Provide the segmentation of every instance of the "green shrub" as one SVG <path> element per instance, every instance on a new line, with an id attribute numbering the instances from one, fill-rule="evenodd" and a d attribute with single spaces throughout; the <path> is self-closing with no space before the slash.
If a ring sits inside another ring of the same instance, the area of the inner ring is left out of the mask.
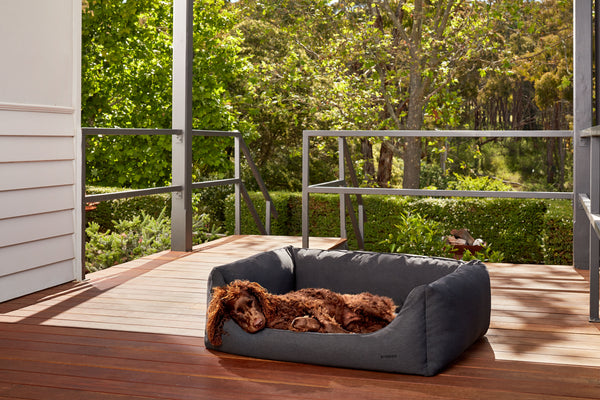
<path id="1" fill-rule="evenodd" d="M 165 250 L 170 247 L 170 218 L 166 217 L 164 208 L 156 219 L 142 211 L 140 216 L 136 215 L 133 219 L 114 222 L 115 231 L 101 231 L 99 224 L 93 222 L 88 225 L 86 232 L 89 239 L 86 245 L 86 267 L 89 273 L 137 258 Z"/>
<path id="2" fill-rule="evenodd" d="M 492 198 L 488 199 L 458 198 L 441 199 L 423 198 L 410 203 L 413 211 L 423 215 L 427 215 L 432 219 L 440 222 L 448 233 L 453 229 L 468 228 L 474 238 L 481 238 L 495 249 L 502 252 L 507 262 L 520 263 L 542 263 L 544 259 L 543 252 L 543 245 L 544 219 L 547 208 L 545 201 L 532 199 L 514 199 Z"/>
<path id="3" fill-rule="evenodd" d="M 548 208 L 548 212 L 545 219 L 545 225 L 543 241 L 544 241 L 544 264 L 553 265 L 573 265 L 573 221 L 572 217 L 573 211 L 573 203 L 569 200 L 547 200 Z"/>
<path id="4" fill-rule="evenodd" d="M 504 261 L 504 253 L 496 250 L 492 250 L 491 245 L 486 245 L 482 251 L 477 251 L 473 254 L 469 249 L 465 250 L 463 254 L 461 259 L 464 261 L 468 261 L 476 259 L 487 262 L 498 263 Z"/>
<path id="5" fill-rule="evenodd" d="M 295 213 L 295 201 L 298 197 L 298 193 L 284 192 L 270 192 L 269 194 L 276 209 L 278 214 L 278 218 L 271 217 L 271 234 L 276 235 L 291 235 L 290 232 L 298 232 L 294 236 L 301 234 L 301 219 L 297 220 L 291 215 Z M 242 198 L 241 203 L 241 226 L 242 234 L 259 234 L 259 230 L 245 203 Z M 225 204 L 225 222 L 224 227 L 227 232 L 234 232 L 235 225 L 234 216 L 234 195 L 232 194 L 227 197 Z M 260 218 L 264 225 L 266 212 L 265 211 L 266 203 L 261 192 L 251 192 L 250 196 Z M 301 195 L 299 198 L 301 209 Z M 288 223 L 294 223 L 290 227 Z"/>
<path id="6" fill-rule="evenodd" d="M 454 173 L 454 179 L 449 181 L 446 187 L 451 190 L 480 191 L 512 191 L 513 189 L 510 185 L 506 184 L 500 180 L 488 177 L 489 176 L 475 177 L 465 176 Z"/>
<path id="7" fill-rule="evenodd" d="M 425 216 L 439 224 L 442 234 L 449 234 L 452 229 L 468 228 L 475 238 L 481 238 L 492 247 L 483 257 L 498 259 L 515 263 L 543 263 L 548 261 L 547 254 L 552 254 L 555 241 L 561 241 L 565 251 L 560 251 L 562 263 L 566 263 L 571 252 L 565 241 L 562 231 L 549 229 L 546 214 L 549 206 L 547 201 L 532 199 L 417 198 L 410 197 L 369 195 L 362 196 L 366 214 L 364 227 L 365 239 L 365 250 L 385 252 L 390 250 L 384 241 L 392 231 L 394 226 L 401 224 L 401 216 L 407 213 Z M 339 236 L 339 195 L 311 194 L 309 216 L 311 236 Z M 281 215 L 273 224 L 272 234 L 278 235 L 301 236 L 301 193 L 272 193 L 272 198 Z M 258 234 L 253 220 L 245 206 L 242 206 L 242 234 Z M 229 197 L 226 206 L 226 229 L 233 232 L 233 198 Z M 347 218 L 348 248 L 358 248 L 354 233 L 349 218 Z M 251 193 L 251 197 L 260 210 L 259 215 L 264 219 L 264 202 L 260 193 Z M 356 196 L 351 197 L 356 210 Z"/>
<path id="8" fill-rule="evenodd" d="M 114 230 L 102 230 L 99 224 L 95 222 L 89 223 L 86 232 L 88 239 L 86 243 L 86 267 L 88 271 L 92 272 L 148 255 L 169 249 L 171 245 L 171 220 L 166 213 L 165 207 L 156 218 L 141 211 L 141 215 L 137 215 L 130 219 L 113 221 Z M 212 224 L 208 215 L 204 214 L 198 214 L 194 216 L 193 227 L 193 243 L 198 244 L 219 238 L 219 229 Z"/>
<path id="9" fill-rule="evenodd" d="M 211 221 L 221 224 L 225 221 L 225 209 L 227 197 L 234 192 L 234 185 L 225 185 L 223 186 L 214 186 L 198 189 L 194 191 L 192 201 L 195 213 L 206 214 L 210 217 Z M 220 177 L 212 176 L 204 179 L 209 180 L 215 180 L 220 179 Z"/>
<path id="10" fill-rule="evenodd" d="M 388 247 L 391 252 L 444 257 L 452 257 L 452 247 L 444 241 L 444 233 L 439 223 L 418 214 L 406 213 L 402 212 L 400 216 L 400 223 L 395 225 L 393 230 L 383 242 Z"/>
<path id="11" fill-rule="evenodd" d="M 164 215 L 170 215 L 171 209 L 171 194 L 158 194 L 148 196 L 120 199 L 100 202 L 96 205 L 96 209 L 86 212 L 86 219 L 89 224 L 93 222 L 99 225 L 100 231 L 115 230 L 115 221 L 132 219 L 143 211 L 147 215 L 157 218 L 164 210 Z M 87 186 L 87 194 L 101 194 L 117 192 L 125 190 L 123 188 Z"/>

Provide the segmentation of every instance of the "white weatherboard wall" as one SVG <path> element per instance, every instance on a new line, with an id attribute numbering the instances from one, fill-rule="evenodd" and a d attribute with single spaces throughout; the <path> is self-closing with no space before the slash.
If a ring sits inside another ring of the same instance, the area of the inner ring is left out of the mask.
<path id="1" fill-rule="evenodd" d="M 81 0 L 0 0 L 0 302 L 48 287 L 82 278 L 81 265 L 81 187 L 79 182 L 81 137 L 80 118 L 80 96 Z"/>

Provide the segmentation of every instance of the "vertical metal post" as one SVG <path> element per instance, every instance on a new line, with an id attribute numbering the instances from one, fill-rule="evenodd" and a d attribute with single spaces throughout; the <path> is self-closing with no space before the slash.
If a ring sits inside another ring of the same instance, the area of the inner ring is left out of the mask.
<path id="1" fill-rule="evenodd" d="M 309 174 L 309 136 L 307 132 L 303 132 L 302 161 L 302 248 L 308 248 L 309 244 L 309 198 L 308 187 L 310 183 Z"/>
<path id="2" fill-rule="evenodd" d="M 595 322 L 600 322 L 600 290 L 599 286 L 600 282 L 600 241 L 592 225 L 589 226 L 589 262 L 590 268 L 589 272 L 590 288 L 590 321 Z M 593 135 L 590 139 L 590 213 L 595 214 L 600 214 L 600 137 Z M 595 86 L 595 105 L 596 125 L 600 125 L 600 20 L 600 0 L 594 0 L 594 14 L 595 30 L 594 34 L 595 54 L 594 70 Z"/>
<path id="3" fill-rule="evenodd" d="M 182 186 L 182 191 L 173 193 L 172 202 L 171 249 L 175 251 L 192 251 L 192 138 L 192 70 L 193 48 L 193 0 L 174 0 L 173 9 L 173 70 L 172 93 L 173 99 L 172 122 L 173 128 L 181 130 L 181 134 L 173 135 L 172 144 L 172 167 L 173 185 Z"/>
<path id="4" fill-rule="evenodd" d="M 81 279 L 84 280 L 86 276 L 87 271 L 85 263 L 86 259 L 86 229 L 87 225 L 86 204 L 85 198 L 86 192 L 86 177 L 87 155 L 87 137 L 81 129 L 81 169 L 80 173 L 81 185 L 80 189 L 81 203 L 81 252 L 82 264 Z"/>
<path id="5" fill-rule="evenodd" d="M 347 238 L 346 221 L 346 199 L 348 196 L 341 194 L 339 195 L 340 209 L 340 238 Z M 338 141 L 338 151 L 339 157 L 338 164 L 339 176 L 339 180 L 345 181 L 345 153 L 344 138 L 339 136 Z"/>
<path id="6" fill-rule="evenodd" d="M 358 205 L 358 222 L 361 241 L 362 243 L 361 250 L 364 250 L 364 243 L 365 235 L 364 226 L 365 220 L 364 216 L 365 212 L 364 207 L 364 203 L 360 202 Z"/>
<path id="7" fill-rule="evenodd" d="M 265 209 L 265 227 L 267 235 L 271 235 L 271 212 L 272 202 L 268 200 L 266 200 Z"/>
<path id="8" fill-rule="evenodd" d="M 590 321 L 595 322 L 600 322 L 599 307 L 600 261 L 600 241 L 592 225 L 590 223 L 589 228 L 590 239 L 589 244 L 589 260 L 590 268 L 589 272 L 590 288 Z M 590 165 L 590 212 L 593 214 L 600 214 L 600 136 L 594 136 L 590 138 L 590 156 L 591 160 Z"/>
<path id="9" fill-rule="evenodd" d="M 234 178 L 236 179 L 236 183 L 234 185 L 235 190 L 234 201 L 235 218 L 235 222 L 234 235 L 241 235 L 241 202 L 240 198 L 241 194 L 240 187 L 241 178 L 240 171 L 240 136 L 234 136 Z"/>
<path id="10" fill-rule="evenodd" d="M 573 40 L 574 52 L 574 92 L 573 96 L 574 110 L 574 189 L 575 197 L 579 193 L 587 193 L 589 189 L 590 177 L 589 140 L 581 137 L 582 131 L 592 126 L 592 40 L 592 0 L 574 0 L 573 7 L 573 22 L 574 36 Z M 577 201 L 573 201 L 573 217 L 574 221 L 573 234 L 573 259 L 575 268 L 587 269 L 589 261 L 589 248 L 588 244 L 590 239 L 589 222 L 583 206 Z"/>
<path id="11" fill-rule="evenodd" d="M 594 0 L 594 44 L 595 54 L 593 72 L 594 76 L 595 90 L 595 99 L 594 103 L 595 109 L 595 122 L 593 122 L 593 125 L 600 125 L 600 75 L 599 71 L 600 65 L 600 52 L 598 51 L 600 48 L 600 1 Z"/>

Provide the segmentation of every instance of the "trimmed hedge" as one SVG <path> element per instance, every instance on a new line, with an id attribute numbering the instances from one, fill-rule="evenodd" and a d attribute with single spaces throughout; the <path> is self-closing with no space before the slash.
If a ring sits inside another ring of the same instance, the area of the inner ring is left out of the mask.
<path id="1" fill-rule="evenodd" d="M 452 228 L 469 228 L 473 237 L 482 239 L 491 245 L 492 250 L 504 252 L 504 262 L 524 263 L 572 264 L 572 224 L 567 216 L 548 217 L 547 213 L 549 206 L 549 201 L 533 199 L 423 198 L 383 196 L 362 196 L 366 213 L 365 222 L 365 250 L 388 251 L 387 245 L 382 242 L 400 221 L 401 212 L 416 213 L 439 222 L 443 231 L 440 236 L 449 234 Z M 339 195 L 311 194 L 310 199 L 310 236 L 339 236 Z M 280 217 L 272 221 L 271 234 L 276 235 L 301 236 L 301 193 L 275 192 L 270 194 Z M 258 230 L 247 208 L 242 205 L 242 234 L 258 234 Z M 229 197 L 225 207 L 225 229 L 231 233 L 234 227 L 233 197 Z M 260 216 L 264 221 L 265 203 L 260 193 L 250 193 L 251 198 Z M 348 243 L 350 248 L 358 248 L 349 218 L 347 218 Z"/>
<path id="2" fill-rule="evenodd" d="M 400 221 L 401 212 L 417 213 L 440 223 L 443 229 L 442 235 L 448 234 L 453 228 L 468 228 L 475 238 L 481 238 L 491 245 L 492 250 L 504 252 L 504 261 L 518 263 L 538 263 L 564 265 L 572 265 L 572 205 L 569 201 L 524 199 L 422 198 L 391 196 L 363 196 L 365 211 L 365 249 L 375 251 L 390 251 L 383 242 Z M 114 230 L 114 221 L 131 219 L 142 211 L 156 218 L 166 206 L 166 215 L 170 215 L 171 202 L 169 193 L 128 199 L 100 202 L 95 210 L 87 212 L 88 222 L 97 222 L 103 231 Z M 280 218 L 272 218 L 271 232 L 275 235 L 292 236 L 301 236 L 302 230 L 301 216 L 302 208 L 302 193 L 290 192 L 272 192 L 271 196 Z M 310 199 L 310 236 L 339 237 L 339 195 L 311 194 Z M 223 230 L 230 233 L 234 231 L 233 195 L 229 195 L 224 204 L 225 225 Z M 242 234 L 255 234 L 259 233 L 246 206 L 242 203 Z M 265 203 L 260 192 L 252 192 L 250 196 L 264 222 Z M 349 217 L 347 220 L 348 243 L 350 248 L 358 248 Z M 113 192 L 120 189 L 91 187 L 87 189 L 90 194 Z M 201 204 L 207 199 L 199 199 Z M 355 209 L 356 201 L 352 195 Z"/>
<path id="3" fill-rule="evenodd" d="M 559 200 L 549 200 L 550 209 L 545 218 L 544 241 L 544 264 L 551 265 L 573 265 L 573 251 L 572 247 L 573 239 L 573 204 L 571 201 Z"/>
<path id="4" fill-rule="evenodd" d="M 139 216 L 142 210 L 149 216 L 157 218 L 166 207 L 165 215 L 169 216 L 171 212 L 171 194 L 159 194 L 155 195 L 138 197 L 99 202 L 96 206 L 96 210 L 86 211 L 86 217 L 87 223 L 94 222 L 99 225 L 101 231 L 114 230 L 114 221 L 125 220 L 132 220 L 135 216 Z M 87 187 L 87 194 L 100 194 L 111 193 L 126 190 L 121 188 L 109 187 L 93 187 Z"/>
<path id="5" fill-rule="evenodd" d="M 543 253 L 543 243 L 544 219 L 547 209 L 547 204 L 543 200 L 527 199 L 475 199 L 471 198 L 459 199 L 428 199 L 416 200 L 413 205 L 416 212 L 429 217 L 442 223 L 448 233 L 452 229 L 465 227 L 469 229 L 473 237 L 481 238 L 491 246 L 493 250 L 498 250 L 504 253 L 504 260 L 508 262 L 521 263 L 542 263 L 544 258 Z"/>

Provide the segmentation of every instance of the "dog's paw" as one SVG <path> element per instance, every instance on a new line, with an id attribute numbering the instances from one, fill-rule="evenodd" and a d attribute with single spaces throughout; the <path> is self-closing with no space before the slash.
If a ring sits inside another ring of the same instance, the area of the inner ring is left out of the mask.
<path id="1" fill-rule="evenodd" d="M 298 317 L 293 320 L 291 324 L 292 330 L 302 332 L 318 332 L 321 326 L 319 322 L 315 318 L 308 316 L 304 316 L 302 317 Z"/>

